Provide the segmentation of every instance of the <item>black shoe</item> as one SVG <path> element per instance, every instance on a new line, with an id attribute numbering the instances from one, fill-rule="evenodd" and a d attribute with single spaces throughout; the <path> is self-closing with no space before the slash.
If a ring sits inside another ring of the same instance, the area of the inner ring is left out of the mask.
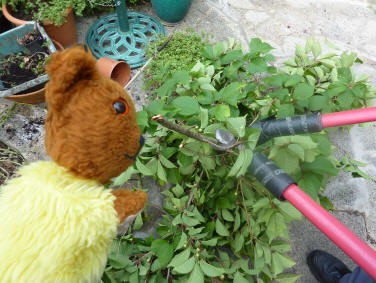
<path id="1" fill-rule="evenodd" d="M 307 263 L 311 272 L 320 283 L 338 283 L 341 277 L 342 277 L 346 274 L 351 272 L 342 261 L 331 255 L 323 251 L 317 250 L 313 250 L 307 257 Z"/>

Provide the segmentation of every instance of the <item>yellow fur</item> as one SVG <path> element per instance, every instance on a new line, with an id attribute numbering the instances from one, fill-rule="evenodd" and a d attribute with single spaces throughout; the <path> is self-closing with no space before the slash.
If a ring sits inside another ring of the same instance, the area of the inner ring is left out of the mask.
<path id="1" fill-rule="evenodd" d="M 7 283 L 62 283 L 99 282 L 103 272 L 112 240 L 115 236 L 118 220 L 113 204 L 114 198 L 109 190 L 105 190 L 102 186 L 95 181 L 76 178 L 64 168 L 51 161 L 45 161 L 35 163 L 22 167 L 17 178 L 10 180 L 8 184 L 0 189 L 0 283 Z"/>

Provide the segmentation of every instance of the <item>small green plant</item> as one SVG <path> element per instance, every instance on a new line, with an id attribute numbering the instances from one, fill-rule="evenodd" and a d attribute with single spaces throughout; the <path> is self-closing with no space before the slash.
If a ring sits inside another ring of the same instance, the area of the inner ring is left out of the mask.
<path id="1" fill-rule="evenodd" d="M 156 92 L 156 99 L 141 111 L 137 113 L 138 123 L 149 136 L 135 164 L 115 180 L 115 185 L 120 185 L 127 181 L 132 174 L 155 177 L 161 185 L 172 184 L 172 188 L 161 192 L 165 197 L 164 214 L 157 230 L 158 238 L 151 236 L 145 239 L 134 238 L 132 233 L 143 225 L 143 218 L 138 216 L 128 235 L 115 240 L 103 278 L 104 282 L 187 282 L 191 283 L 214 282 L 295 282 L 300 275 L 284 273 L 284 269 L 293 266 L 296 262 L 286 254 L 290 249 L 287 223 L 301 218 L 300 213 L 290 204 L 276 199 L 252 176 L 246 174 L 246 169 L 252 161 L 253 151 L 261 151 L 291 175 L 305 192 L 328 209 L 333 208 L 329 200 L 320 195 L 329 179 L 342 170 L 352 172 L 354 177 L 367 177 L 358 167 L 363 165 L 347 157 L 339 161 L 334 156 L 332 146 L 325 131 L 312 134 L 276 138 L 256 147 L 260 130 L 246 127 L 252 123 L 266 117 L 283 117 L 320 110 L 327 112 L 366 106 L 375 96 L 375 90 L 364 77 L 356 77 L 351 68 L 355 62 L 360 62 L 354 53 L 322 54 L 320 44 L 310 38 L 305 47 L 296 46 L 296 57 L 289 60 L 279 69 L 273 63 L 272 46 L 255 37 L 250 43 L 250 52 L 245 53 L 241 46 L 232 40 L 228 43 L 222 42 L 204 47 L 198 61 L 190 68 L 174 72 Z M 216 129 L 225 129 L 238 137 L 241 148 L 233 147 L 231 151 L 217 152 L 210 145 L 160 126 L 150 119 L 159 113 L 180 127 L 213 140 Z"/>
<path id="2" fill-rule="evenodd" d="M 72 7 L 76 15 L 82 16 L 82 12 L 88 4 L 88 2 L 84 0 L 53 0 L 49 1 L 45 0 L 37 0 L 33 1 L 21 0 L 2 0 L 7 5 L 14 11 L 22 10 L 26 14 L 31 15 L 34 20 L 42 21 L 43 22 L 47 21 L 57 26 L 62 25 L 66 20 L 66 12 L 68 8 Z"/>
<path id="3" fill-rule="evenodd" d="M 169 77 L 175 72 L 179 70 L 188 70 L 195 64 L 197 60 L 201 60 L 203 58 L 201 52 L 200 52 L 207 42 L 205 35 L 199 36 L 190 29 L 187 29 L 186 33 L 180 32 L 176 33 L 163 50 L 157 53 L 156 57 L 151 62 L 145 70 L 144 85 L 147 89 L 151 87 L 154 89 L 159 88 L 168 77 Z M 168 38 L 163 36 L 151 43 L 148 47 L 146 52 L 149 59 L 165 41 Z"/>

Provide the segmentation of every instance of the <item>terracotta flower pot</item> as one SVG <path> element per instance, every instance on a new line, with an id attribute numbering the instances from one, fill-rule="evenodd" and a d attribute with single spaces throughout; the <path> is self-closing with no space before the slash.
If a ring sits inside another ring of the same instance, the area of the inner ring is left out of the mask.
<path id="1" fill-rule="evenodd" d="M 130 79 L 131 71 L 129 64 L 124 61 L 118 61 L 105 57 L 101 57 L 97 62 L 97 66 L 99 70 L 103 75 L 116 81 L 124 87 Z"/>
<path id="2" fill-rule="evenodd" d="M 34 104 L 42 102 L 45 100 L 45 87 L 42 88 L 42 89 L 32 92 L 19 94 L 6 97 L 6 99 L 18 102 L 25 103 Z M 60 43 L 55 40 L 52 40 L 57 50 L 60 51 L 64 49 L 64 47 Z"/>
<path id="3" fill-rule="evenodd" d="M 72 8 L 69 8 L 66 12 L 66 22 L 60 26 L 56 26 L 48 22 L 43 22 L 44 29 L 51 39 L 55 40 L 65 47 L 69 45 L 75 44 L 77 41 L 77 32 L 73 12 Z M 11 10 L 5 5 L 2 6 L 2 11 L 4 15 L 9 21 L 17 26 L 23 25 L 28 22 L 14 17 L 11 14 Z"/>

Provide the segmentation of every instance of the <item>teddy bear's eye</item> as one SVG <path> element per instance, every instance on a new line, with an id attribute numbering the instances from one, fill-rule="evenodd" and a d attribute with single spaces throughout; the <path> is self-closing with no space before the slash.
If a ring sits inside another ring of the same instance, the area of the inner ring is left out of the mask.
<path id="1" fill-rule="evenodd" d="M 129 108 L 128 104 L 125 100 L 121 99 L 117 100 L 113 103 L 114 110 L 115 109 L 117 114 L 119 114 L 124 115 L 124 116 L 128 114 Z"/>

